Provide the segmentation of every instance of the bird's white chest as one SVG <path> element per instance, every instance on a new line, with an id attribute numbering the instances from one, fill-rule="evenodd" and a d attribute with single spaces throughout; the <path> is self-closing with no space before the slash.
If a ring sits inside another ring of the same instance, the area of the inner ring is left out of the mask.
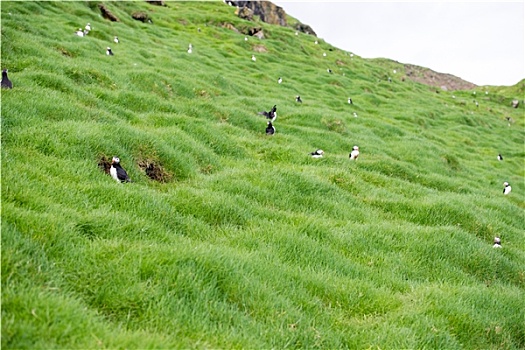
<path id="1" fill-rule="evenodd" d="M 510 193 L 511 191 L 511 186 L 506 186 L 504 190 L 504 194 L 506 195 Z"/>
<path id="2" fill-rule="evenodd" d="M 117 169 L 113 166 L 111 166 L 110 171 L 110 175 L 118 182 L 120 182 L 117 175 Z"/>

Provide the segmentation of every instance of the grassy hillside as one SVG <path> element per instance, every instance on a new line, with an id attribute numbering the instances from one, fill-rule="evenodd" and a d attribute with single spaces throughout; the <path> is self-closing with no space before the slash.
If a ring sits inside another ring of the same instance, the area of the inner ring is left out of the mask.
<path id="1" fill-rule="evenodd" d="M 404 79 L 403 64 L 385 60 L 366 60 L 324 42 L 287 28 L 239 20 L 223 2 L 172 2 L 161 8 L 142 2 L 106 2 L 120 23 L 102 19 L 96 2 L 1 2 L 1 66 L 8 69 L 14 88 L 1 94 L 2 140 L 2 348 L 348 348 L 525 349 L 524 107 L 511 108 L 512 99 L 523 99 L 523 81 L 516 87 L 481 87 L 471 91 L 442 91 Z M 134 182 L 120 185 L 104 172 L 102 165 L 116 155 Z M 266 120 L 258 113 L 277 105 L 276 135 L 265 135 Z M 240 30 L 261 26 L 267 39 L 258 40 L 222 26 L 228 22 Z M 134 11 L 147 12 L 153 23 L 143 23 L 130 18 Z M 72 34 L 90 21 L 93 30 L 83 39 Z M 354 144 L 360 146 L 361 156 L 354 162 L 347 158 Z M 308 154 L 318 148 L 325 150 L 325 157 L 313 160 Z M 501 236 L 503 249 L 492 249 L 493 237 Z M 503 196 L 503 181 L 511 183 L 512 193 Z M 106 46 L 111 46 L 115 56 L 105 56 Z"/>

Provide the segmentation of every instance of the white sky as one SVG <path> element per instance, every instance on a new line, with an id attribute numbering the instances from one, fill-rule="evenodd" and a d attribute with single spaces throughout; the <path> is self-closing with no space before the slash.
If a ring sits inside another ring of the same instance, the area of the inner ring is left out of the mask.
<path id="1" fill-rule="evenodd" d="M 286 13 L 302 22 L 311 26 L 318 36 L 333 46 L 366 58 L 382 57 L 405 63 L 426 67 L 438 72 L 451 74 L 478 85 L 514 85 L 525 77 L 525 1 L 504 2 L 500 1 L 486 2 L 473 1 L 457 3 L 451 1 L 431 2 L 426 1 L 412 2 L 364 2 L 346 1 L 332 2 L 288 0 L 272 1 L 284 9 Z"/>

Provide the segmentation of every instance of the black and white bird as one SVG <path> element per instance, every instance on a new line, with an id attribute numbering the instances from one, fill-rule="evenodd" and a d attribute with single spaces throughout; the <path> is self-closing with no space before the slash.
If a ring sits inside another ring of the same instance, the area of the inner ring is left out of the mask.
<path id="1" fill-rule="evenodd" d="M 316 39 L 314 43 L 315 44 L 316 44 L 317 46 L 318 42 Z"/>
<path id="2" fill-rule="evenodd" d="M 282 77 L 279 77 L 278 82 L 278 84 L 281 84 L 283 80 L 282 81 Z"/>
<path id="3" fill-rule="evenodd" d="M 302 103 L 301 97 L 299 95 L 295 97 L 297 98 L 295 100 L 297 101 L 295 102 Z"/>
<path id="4" fill-rule="evenodd" d="M 349 96 L 348 100 L 348 104 L 353 104 L 353 102 L 351 98 Z"/>
<path id="5" fill-rule="evenodd" d="M 246 41 L 248 41 L 248 37 L 246 35 L 244 39 Z"/>
<path id="6" fill-rule="evenodd" d="M 85 25 L 85 30 L 89 31 L 87 32 L 91 31 L 91 27 L 90 23 L 87 23 L 86 27 Z"/>
<path id="7" fill-rule="evenodd" d="M 506 195 L 510 193 L 512 189 L 509 183 L 508 182 L 504 182 L 504 188 L 503 192 L 505 196 Z"/>
<path id="8" fill-rule="evenodd" d="M 332 74 L 332 70 L 328 68 L 327 71 L 329 74 Z"/>
<path id="9" fill-rule="evenodd" d="M 84 37 L 87 33 L 85 31 L 80 28 L 75 32 L 75 36 L 76 35 L 80 37 Z"/>
<path id="10" fill-rule="evenodd" d="M 267 122 L 266 133 L 268 135 L 273 135 L 275 132 L 275 127 L 273 126 L 271 121 L 269 121 Z"/>
<path id="11" fill-rule="evenodd" d="M 351 152 L 349 156 L 350 160 L 357 160 L 358 157 L 360 153 L 359 151 L 359 147 L 358 146 L 354 146 L 352 151 Z"/>
<path id="12" fill-rule="evenodd" d="M 498 154 L 497 159 L 500 161 L 504 160 L 503 159 L 502 155 L 500 154 Z"/>
<path id="13" fill-rule="evenodd" d="M 106 55 L 111 56 L 113 56 L 114 55 L 110 47 L 108 47 L 107 46 Z"/>
<path id="14" fill-rule="evenodd" d="M 276 109 L 276 105 L 274 105 L 270 111 L 270 112 L 263 111 L 258 113 L 258 114 L 263 115 L 272 122 L 274 122 L 277 117 Z"/>
<path id="15" fill-rule="evenodd" d="M 313 157 L 311 158 L 319 158 L 323 157 L 324 151 L 320 149 L 317 149 L 317 150 L 309 154 Z"/>
<path id="16" fill-rule="evenodd" d="M 120 159 L 117 157 L 113 157 L 112 159 L 112 163 L 110 169 L 110 173 L 113 178 L 118 182 L 122 183 L 123 182 L 131 182 L 131 180 L 128 175 L 126 171 L 121 167 L 120 163 Z"/>
<path id="17" fill-rule="evenodd" d="M 494 240 L 493 248 L 502 248 L 501 244 L 501 240 L 500 237 L 495 237 Z"/>
<path id="18" fill-rule="evenodd" d="M 358 116 L 359 115 L 355 112 L 353 112 L 353 115 L 356 119 Z"/>
<path id="19" fill-rule="evenodd" d="M 2 77 L 0 85 L 1 85 L 1 88 L 8 89 L 12 89 L 12 83 L 9 79 L 7 74 L 8 70 L 7 69 L 3 69 L 5 70 L 2 70 Z"/>
<path id="20" fill-rule="evenodd" d="M 326 53 L 324 51 L 323 56 L 324 57 L 326 57 Z"/>
<path id="21" fill-rule="evenodd" d="M 191 42 L 188 47 L 188 48 L 187 52 L 191 54 L 192 52 L 192 47 L 193 49 Z"/>
<path id="22" fill-rule="evenodd" d="M 114 37 L 114 41 L 117 45 L 119 42 L 119 40 L 117 36 Z"/>
<path id="23" fill-rule="evenodd" d="M 256 59 L 255 55 L 252 55 L 252 59 L 251 57 L 252 61 L 254 61 L 255 63 Z"/>

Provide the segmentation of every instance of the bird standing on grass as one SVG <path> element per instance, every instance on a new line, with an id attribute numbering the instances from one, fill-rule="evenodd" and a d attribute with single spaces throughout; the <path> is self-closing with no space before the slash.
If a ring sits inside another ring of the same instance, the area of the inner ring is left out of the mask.
<path id="1" fill-rule="evenodd" d="M 85 25 L 85 30 L 89 31 L 87 32 L 91 31 L 91 27 L 90 23 L 87 23 L 86 27 Z"/>
<path id="2" fill-rule="evenodd" d="M 282 77 L 279 77 L 278 82 L 280 85 L 282 82 Z"/>
<path id="3" fill-rule="evenodd" d="M 358 157 L 360 153 L 359 151 L 359 147 L 358 146 L 354 146 L 352 151 L 351 152 L 349 156 L 350 160 L 357 160 Z"/>
<path id="4" fill-rule="evenodd" d="M 270 111 L 270 112 L 263 111 L 258 113 L 258 114 L 263 115 L 272 122 L 274 122 L 277 116 L 276 109 L 276 105 L 274 105 Z"/>
<path id="5" fill-rule="evenodd" d="M 275 132 L 275 127 L 273 126 L 271 121 L 269 121 L 267 122 L 266 133 L 268 135 L 273 135 Z"/>
<path id="6" fill-rule="evenodd" d="M 351 98 L 349 96 L 348 100 L 348 104 L 353 104 L 353 102 Z"/>
<path id="7" fill-rule="evenodd" d="M 300 95 L 296 96 L 296 102 L 301 103 L 302 103 L 301 97 L 299 96 Z"/>
<path id="8" fill-rule="evenodd" d="M 75 36 L 76 35 L 80 37 L 84 37 L 87 33 L 80 28 L 75 32 Z"/>
<path id="9" fill-rule="evenodd" d="M 495 237 L 494 239 L 494 243 L 493 248 L 502 248 L 501 244 L 501 240 L 500 237 Z"/>
<path id="10" fill-rule="evenodd" d="M 117 36 L 114 37 L 114 42 L 118 44 L 119 42 L 119 40 Z"/>
<path id="11" fill-rule="evenodd" d="M 504 182 L 504 188 L 503 192 L 505 196 L 506 195 L 510 193 L 512 189 L 509 183 L 508 182 Z"/>
<path id="12" fill-rule="evenodd" d="M 10 89 L 12 89 L 12 83 L 9 79 L 7 74 L 8 70 L 7 69 L 3 69 L 5 70 L 2 70 L 2 77 L 0 85 L 1 85 L 1 88 Z"/>
<path id="13" fill-rule="evenodd" d="M 320 149 L 317 149 L 317 150 L 309 154 L 313 157 L 311 158 L 319 158 L 323 157 L 324 151 Z"/>
<path id="14" fill-rule="evenodd" d="M 252 55 L 252 59 L 251 57 L 252 61 L 254 61 L 255 63 L 256 59 L 255 55 Z"/>
<path id="15" fill-rule="evenodd" d="M 117 157 L 113 157 L 112 159 L 112 163 L 110 169 L 110 173 L 113 178 L 118 182 L 120 183 L 125 182 L 131 182 L 131 180 L 128 175 L 126 171 L 121 167 L 120 163 L 120 159 Z"/>
<path id="16" fill-rule="evenodd" d="M 504 160 L 503 159 L 502 155 L 500 154 L 498 154 L 497 159 L 500 161 Z"/>
<path id="17" fill-rule="evenodd" d="M 111 56 L 113 56 L 114 55 L 110 47 L 108 47 L 107 46 L 106 55 Z"/>
<path id="18" fill-rule="evenodd" d="M 190 42 L 187 52 L 191 54 L 192 52 L 192 45 Z"/>

